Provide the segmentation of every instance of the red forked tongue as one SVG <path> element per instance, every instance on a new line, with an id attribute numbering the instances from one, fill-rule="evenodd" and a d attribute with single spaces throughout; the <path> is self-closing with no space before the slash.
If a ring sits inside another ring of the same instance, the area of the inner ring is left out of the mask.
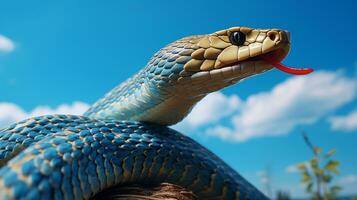
<path id="1" fill-rule="evenodd" d="M 284 72 L 295 75 L 305 75 L 310 73 L 314 71 L 312 68 L 294 68 L 286 66 L 279 62 L 278 62 L 266 57 L 263 57 L 264 60 L 276 68 Z"/>

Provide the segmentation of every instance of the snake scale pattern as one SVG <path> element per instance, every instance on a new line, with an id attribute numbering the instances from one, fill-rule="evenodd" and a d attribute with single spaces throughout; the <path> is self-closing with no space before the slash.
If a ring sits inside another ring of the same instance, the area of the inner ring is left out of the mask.
<path id="1" fill-rule="evenodd" d="M 284 59 L 288 53 L 290 45 L 288 32 L 276 29 L 256 29 L 241 27 L 234 27 L 210 34 L 186 37 L 170 44 L 157 52 L 142 70 L 115 88 L 91 107 L 83 116 L 63 115 L 49 115 L 30 118 L 0 130 L 0 199 L 91 199 L 95 195 L 108 188 L 134 183 L 139 184 L 158 184 L 164 182 L 172 183 L 189 189 L 200 199 L 269 199 L 259 191 L 219 158 L 208 150 L 188 137 L 166 126 L 180 122 L 191 111 L 195 104 L 209 93 L 216 91 L 254 75 L 270 70 L 274 67 L 264 60 L 265 56 L 278 62 Z"/>

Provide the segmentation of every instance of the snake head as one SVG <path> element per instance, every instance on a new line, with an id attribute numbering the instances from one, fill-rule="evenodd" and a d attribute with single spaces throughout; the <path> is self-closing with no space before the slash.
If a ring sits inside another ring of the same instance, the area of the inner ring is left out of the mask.
<path id="1" fill-rule="evenodd" d="M 155 55 L 151 63 L 158 68 L 162 67 L 162 72 L 167 72 L 169 82 L 179 90 L 177 93 L 187 96 L 191 96 L 204 95 L 235 83 L 250 76 L 264 72 L 274 67 L 265 61 L 264 57 L 279 62 L 285 58 L 289 51 L 290 45 L 290 37 L 287 31 L 276 29 L 255 29 L 243 27 L 233 27 L 228 29 L 222 30 L 211 34 L 187 37 L 177 41 L 165 47 Z"/>

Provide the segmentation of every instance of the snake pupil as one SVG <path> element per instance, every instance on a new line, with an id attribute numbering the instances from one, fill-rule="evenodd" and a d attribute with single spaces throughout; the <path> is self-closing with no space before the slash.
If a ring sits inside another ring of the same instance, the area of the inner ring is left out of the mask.
<path id="1" fill-rule="evenodd" d="M 243 33 L 239 31 L 235 32 L 234 32 L 230 34 L 229 38 L 232 44 L 236 45 L 237 46 L 243 45 L 246 39 L 246 35 Z"/>

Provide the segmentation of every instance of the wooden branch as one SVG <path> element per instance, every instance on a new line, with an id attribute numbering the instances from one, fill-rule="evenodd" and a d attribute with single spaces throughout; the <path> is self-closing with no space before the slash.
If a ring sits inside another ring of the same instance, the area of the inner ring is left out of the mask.
<path id="1" fill-rule="evenodd" d="M 179 186 L 167 183 L 162 183 L 155 186 L 151 186 L 133 185 L 116 187 L 111 189 L 106 190 L 100 193 L 93 198 L 95 200 L 126 200 L 164 200 L 162 199 L 169 200 L 195 200 L 199 199 L 191 192 Z"/>

